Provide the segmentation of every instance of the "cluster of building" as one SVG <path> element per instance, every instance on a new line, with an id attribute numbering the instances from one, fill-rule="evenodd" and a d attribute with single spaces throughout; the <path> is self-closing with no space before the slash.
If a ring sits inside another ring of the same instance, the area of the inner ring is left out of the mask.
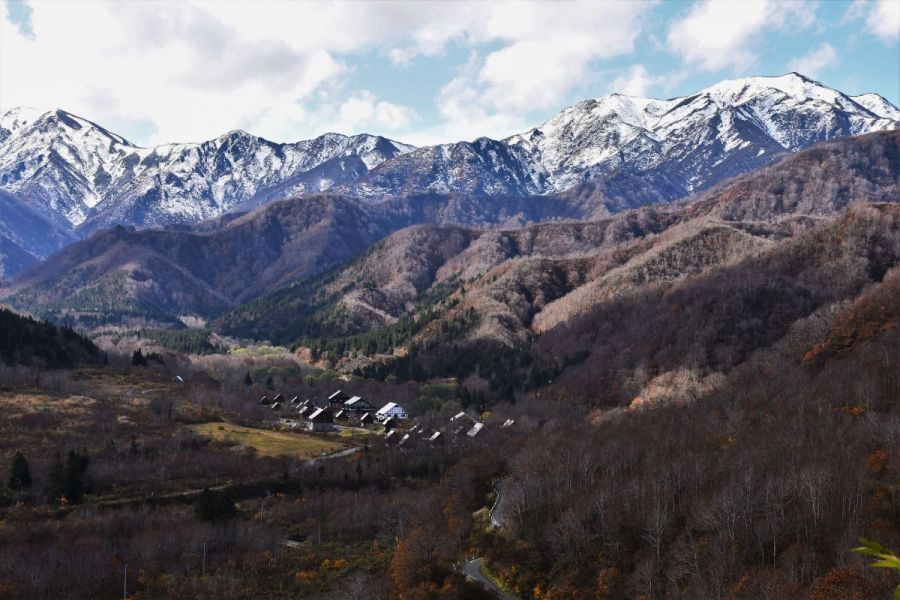
<path id="1" fill-rule="evenodd" d="M 277 412 L 293 411 L 296 416 L 279 418 L 276 422 L 281 425 L 300 426 L 313 432 L 330 432 L 345 426 L 362 426 L 381 425 L 384 431 L 384 442 L 387 446 L 405 449 L 413 448 L 422 443 L 433 445 L 443 444 L 447 438 L 476 440 L 483 438 L 487 429 L 486 424 L 473 418 L 464 412 L 460 412 L 449 419 L 449 426 L 429 429 L 418 424 L 406 427 L 400 422 L 408 420 L 409 416 L 403 407 L 394 402 L 388 402 L 379 408 L 360 396 L 347 394 L 338 389 L 320 405 L 309 399 L 301 400 L 297 396 L 286 402 L 280 393 L 270 399 L 264 395 L 259 402 Z M 498 427 L 506 430 L 514 424 L 514 420 L 508 419 Z"/>
<path id="2" fill-rule="evenodd" d="M 398 403 L 390 402 L 379 408 L 360 396 L 351 396 L 339 390 L 329 396 L 321 406 L 310 399 L 301 400 L 296 396 L 286 402 L 280 393 L 271 398 L 263 396 L 258 403 L 268 406 L 274 412 L 294 411 L 296 417 L 280 419 L 283 422 L 290 422 L 294 424 L 302 424 L 311 431 L 324 432 L 335 430 L 338 425 L 370 425 L 376 423 L 384 423 L 391 424 L 408 418 L 407 412 Z"/>

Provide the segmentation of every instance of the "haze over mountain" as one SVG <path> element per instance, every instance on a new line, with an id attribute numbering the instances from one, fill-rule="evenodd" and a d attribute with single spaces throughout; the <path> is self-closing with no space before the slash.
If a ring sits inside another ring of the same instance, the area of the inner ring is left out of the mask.
<path id="1" fill-rule="evenodd" d="M 235 210 L 248 210 L 273 200 L 332 189 L 371 201 L 404 194 L 428 192 L 526 196 L 564 192 L 580 185 L 600 183 L 612 212 L 645 204 L 671 201 L 702 190 L 728 177 L 758 168 L 783 154 L 823 140 L 894 128 L 900 121 L 900 110 L 876 94 L 848 96 L 794 72 L 780 77 L 757 77 L 725 81 L 687 97 L 659 101 L 615 94 L 570 106 L 538 127 L 503 140 L 486 139 L 418 148 L 373 135 L 344 136 L 333 133 L 291 144 L 277 144 L 238 130 L 205 142 L 142 148 L 90 121 L 60 110 L 43 113 L 19 108 L 0 115 L 0 188 L 18 195 L 20 200 L 58 225 L 83 235 L 116 225 L 144 227 L 194 223 Z"/>

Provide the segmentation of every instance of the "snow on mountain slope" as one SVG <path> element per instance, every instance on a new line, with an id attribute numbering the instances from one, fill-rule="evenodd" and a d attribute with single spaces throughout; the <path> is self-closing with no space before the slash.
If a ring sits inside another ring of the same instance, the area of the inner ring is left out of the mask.
<path id="1" fill-rule="evenodd" d="M 887 119 L 891 119 L 896 121 L 900 121 L 900 109 L 894 106 L 884 98 L 878 94 L 874 93 L 870 93 L 851 97 L 854 101 L 867 109 L 876 115 Z"/>
<path id="2" fill-rule="evenodd" d="M 727 178 L 760 168 L 778 157 L 824 140 L 898 128 L 900 110 L 876 94 L 849 96 L 794 72 L 780 76 L 726 80 L 688 96 L 663 100 L 613 94 L 571 105 L 536 128 L 503 140 L 482 139 L 416 149 L 378 136 L 329 134 L 292 144 L 277 144 L 238 130 L 205 142 L 141 148 L 91 122 L 59 110 L 44 114 L 20 109 L 0 115 L 0 185 L 55 222 L 84 233 L 119 224 L 145 226 L 188 224 L 292 195 L 332 189 L 375 202 L 399 194 L 427 192 L 522 196 L 558 193 L 598 181 L 608 204 L 628 209 L 647 201 L 668 202 L 705 189 Z M 652 193 L 635 194 L 638 183 L 652 189 Z"/>
<path id="3" fill-rule="evenodd" d="M 755 77 L 723 81 L 690 96 L 662 100 L 614 94 L 581 102 L 558 113 L 539 126 L 499 142 L 487 139 L 422 148 L 385 162 L 342 190 L 369 199 L 411 191 L 429 191 L 519 195 L 557 193 L 587 182 L 613 178 L 624 170 L 633 175 L 645 173 L 648 181 L 664 185 L 655 195 L 666 202 L 706 188 L 729 177 L 762 167 L 780 155 L 800 149 L 818 141 L 895 128 L 900 120 L 900 111 L 878 95 L 870 94 L 853 98 L 794 72 L 779 77 Z"/>
<path id="4" fill-rule="evenodd" d="M 0 143 L 1 143 L 21 128 L 35 121 L 44 113 L 32 107 L 18 107 L 0 114 Z"/>
<path id="5" fill-rule="evenodd" d="M 687 192 L 707 187 L 726 177 L 762 166 L 779 153 L 792 152 L 819 141 L 898 127 L 900 112 L 879 96 L 869 95 L 853 98 L 796 73 L 776 77 L 756 77 L 724 81 L 690 96 L 665 100 L 630 97 L 617 94 L 582 102 L 559 113 L 540 126 L 504 141 L 523 149 L 537 170 L 546 174 L 549 191 L 560 191 L 578 183 L 607 173 L 624 164 L 636 164 L 645 169 L 663 169 L 682 178 Z"/>
<path id="6" fill-rule="evenodd" d="M 462 142 L 421 148 L 381 164 L 357 181 L 341 189 L 349 189 L 356 195 L 377 199 L 386 196 L 417 192 L 460 192 L 485 195 L 514 194 L 539 194 L 545 187 L 540 174 L 533 172 L 525 157 L 519 149 L 499 141 L 482 137 L 472 142 Z"/>
<path id="7" fill-rule="evenodd" d="M 279 144 L 236 130 L 202 143 L 170 144 L 149 148 L 140 148 L 94 123 L 58 109 L 38 116 L 31 111 L 16 108 L 1 115 L 0 124 L 0 188 L 14 192 L 41 213 L 59 223 L 90 230 L 114 224 L 159 225 L 175 223 L 190 223 L 217 215 L 265 190 L 338 157 L 358 157 L 366 170 L 413 147 L 376 136 L 329 134 L 291 144 Z"/>

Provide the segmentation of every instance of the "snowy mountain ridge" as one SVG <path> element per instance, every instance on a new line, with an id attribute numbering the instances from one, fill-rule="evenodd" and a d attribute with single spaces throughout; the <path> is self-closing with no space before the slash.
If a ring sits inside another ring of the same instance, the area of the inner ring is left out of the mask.
<path id="1" fill-rule="evenodd" d="M 781 156 L 820 141 L 898 127 L 900 111 L 881 96 L 870 94 L 851 97 L 794 72 L 776 77 L 755 77 L 723 81 L 692 95 L 663 100 L 614 94 L 584 101 L 563 110 L 538 126 L 498 142 L 486 139 L 421 148 L 381 164 L 359 180 L 340 189 L 362 197 L 375 198 L 397 192 L 418 191 L 524 195 L 560 193 L 592 181 L 608 180 L 623 172 L 629 175 L 622 181 L 645 177 L 649 185 L 658 186 L 658 197 L 670 201 L 705 189 L 727 178 L 759 168 Z M 623 197 L 634 194 L 632 188 L 611 191 Z"/>
<path id="2" fill-rule="evenodd" d="M 90 121 L 59 109 L 38 115 L 33 109 L 13 109 L 0 116 L 0 188 L 14 193 L 54 221 L 93 229 L 121 222 L 146 226 L 193 222 L 219 215 L 263 190 L 338 157 L 357 156 L 368 169 L 413 147 L 373 135 L 346 136 L 332 133 L 290 144 L 278 144 L 237 129 L 207 142 L 167 144 L 154 147 L 140 147 Z M 320 190 L 331 183 L 322 179 L 320 188 L 287 190 L 288 194 Z"/>
<path id="3" fill-rule="evenodd" d="M 725 80 L 691 95 L 669 99 L 643 98 L 616 94 L 585 100 L 565 109 L 535 128 L 499 141 L 488 138 L 417 148 L 378 136 L 329 134 L 290 144 L 277 144 L 237 129 L 202 143 L 181 143 L 142 148 L 92 122 L 61 110 L 41 113 L 32 109 L 16 109 L 0 115 L 0 186 L 60 226 L 78 229 L 81 234 L 120 224 L 144 227 L 194 223 L 233 210 L 248 210 L 279 198 L 331 189 L 371 202 L 406 193 L 426 192 L 524 196 L 560 193 L 593 182 L 603 182 L 603 193 L 622 209 L 646 202 L 667 202 L 698 192 L 729 177 L 750 171 L 816 142 L 899 127 L 900 110 L 877 94 L 849 96 L 797 73 L 775 76 Z M 652 187 L 652 194 L 640 194 L 639 186 Z"/>
<path id="4" fill-rule="evenodd" d="M 690 96 L 661 100 L 615 94 L 582 102 L 564 110 L 538 127 L 503 141 L 525 150 L 536 170 L 546 176 L 547 188 L 543 192 L 560 191 L 626 164 L 637 164 L 644 168 L 664 168 L 683 177 L 686 191 L 690 192 L 716 183 L 715 168 L 745 149 L 755 148 L 757 158 L 769 153 L 793 152 L 818 141 L 895 128 L 900 120 L 900 111 L 875 93 L 852 98 L 795 72 L 776 77 L 755 77 L 723 81 Z M 741 159 L 750 169 L 756 166 L 752 156 Z"/>

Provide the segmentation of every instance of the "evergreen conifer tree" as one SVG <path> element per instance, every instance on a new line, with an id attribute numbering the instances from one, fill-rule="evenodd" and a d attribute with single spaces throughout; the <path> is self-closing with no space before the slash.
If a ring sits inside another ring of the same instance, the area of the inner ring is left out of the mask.
<path id="1" fill-rule="evenodd" d="M 29 466 L 27 459 L 21 451 L 17 451 L 14 456 L 12 461 L 8 485 L 10 489 L 25 489 L 31 486 L 31 478 Z"/>

